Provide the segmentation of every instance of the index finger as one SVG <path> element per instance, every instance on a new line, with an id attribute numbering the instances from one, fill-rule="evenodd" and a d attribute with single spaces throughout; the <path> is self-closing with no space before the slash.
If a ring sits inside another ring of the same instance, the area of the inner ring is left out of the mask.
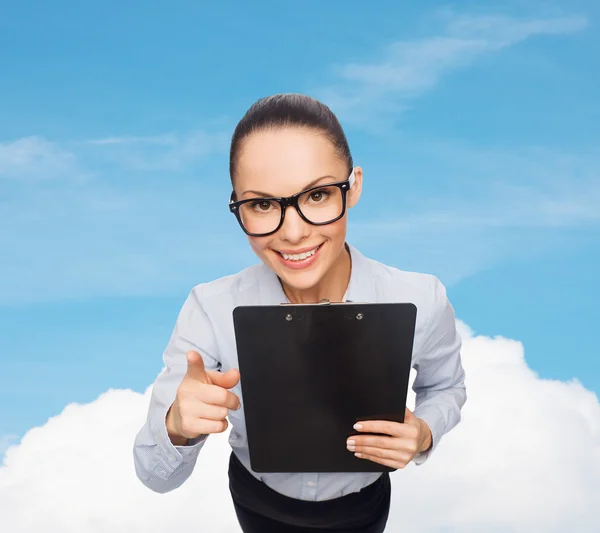
<path id="1" fill-rule="evenodd" d="M 207 376 L 205 368 L 204 361 L 201 355 L 197 351 L 191 350 L 186 353 L 187 364 L 187 368 L 186 375 L 192 379 L 199 382 L 206 383 L 210 381 Z"/>
<path id="2" fill-rule="evenodd" d="M 396 437 L 400 437 L 404 436 L 404 425 L 397 422 L 376 420 L 368 420 L 366 421 L 359 421 L 352 427 L 362 433 L 373 433 Z"/>

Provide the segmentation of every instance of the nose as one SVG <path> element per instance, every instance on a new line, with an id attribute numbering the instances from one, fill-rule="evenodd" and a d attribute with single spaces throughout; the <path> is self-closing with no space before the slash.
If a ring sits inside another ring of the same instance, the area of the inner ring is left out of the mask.
<path id="1" fill-rule="evenodd" d="M 279 234 L 282 239 L 292 243 L 296 243 L 300 242 L 310 234 L 310 224 L 303 220 L 295 208 L 290 206 L 286 210 L 283 224 L 279 231 Z"/>

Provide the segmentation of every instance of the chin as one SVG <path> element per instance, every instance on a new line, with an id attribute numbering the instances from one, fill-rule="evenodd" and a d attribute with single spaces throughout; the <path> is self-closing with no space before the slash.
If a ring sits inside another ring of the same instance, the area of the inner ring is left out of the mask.
<path id="1" fill-rule="evenodd" d="M 317 286 L 322 276 L 315 272 L 312 273 L 292 274 L 291 275 L 286 272 L 276 271 L 277 274 L 287 286 L 297 291 L 304 291 L 309 290 Z"/>
<path id="2" fill-rule="evenodd" d="M 309 289 L 317 285 L 322 278 L 325 272 L 320 266 L 315 265 L 315 267 L 302 270 L 291 270 L 283 266 L 276 261 L 272 261 L 271 266 L 272 270 L 289 286 L 297 290 Z"/>

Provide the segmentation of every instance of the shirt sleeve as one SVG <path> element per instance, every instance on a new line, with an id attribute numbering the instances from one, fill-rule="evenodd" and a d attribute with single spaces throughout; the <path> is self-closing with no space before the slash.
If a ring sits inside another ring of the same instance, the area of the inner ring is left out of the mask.
<path id="1" fill-rule="evenodd" d="M 190 476 L 194 468 L 200 451 L 209 436 L 205 435 L 192 440 L 185 446 L 176 446 L 171 443 L 166 428 L 166 415 L 176 396 L 176 392 L 187 370 L 186 353 L 190 350 L 196 350 L 202 356 L 207 370 L 219 370 L 221 365 L 217 353 L 216 341 L 210 320 L 202 308 L 199 294 L 201 286 L 197 286 L 189 294 L 180 311 L 173 331 L 163 355 L 164 368 L 153 384 L 146 421 L 136 436 L 133 448 L 134 465 L 137 476 L 144 485 L 157 493 L 165 493 L 180 487 Z"/>
<path id="2" fill-rule="evenodd" d="M 442 437 L 458 424 L 461 418 L 461 410 L 466 401 L 465 373 L 461 361 L 461 339 L 457 331 L 454 311 L 447 297 L 445 288 L 438 279 L 434 278 L 433 300 L 430 314 L 425 327 L 425 334 L 422 346 L 416 358 L 415 369 L 417 373 L 413 385 L 416 396 L 414 415 L 425 421 L 431 429 L 432 437 L 432 444 L 429 449 L 416 455 L 413 460 L 416 465 L 421 465 L 429 458 L 439 444 Z"/>

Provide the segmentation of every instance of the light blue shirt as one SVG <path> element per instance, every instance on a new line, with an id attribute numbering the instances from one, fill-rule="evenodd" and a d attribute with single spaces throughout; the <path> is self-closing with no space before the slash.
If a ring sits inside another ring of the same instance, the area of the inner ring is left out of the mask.
<path id="1" fill-rule="evenodd" d="M 238 364 L 232 314 L 234 307 L 241 305 L 275 305 L 288 301 L 275 273 L 263 264 L 257 264 L 233 275 L 195 286 L 189 294 L 181 309 L 170 339 L 163 354 L 165 367 L 154 383 L 146 422 L 137 435 L 133 450 L 135 469 L 140 480 L 154 492 L 166 493 L 182 485 L 192 474 L 199 454 L 208 436 L 192 440 L 188 446 L 174 446 L 167 435 L 165 418 L 187 369 L 186 353 L 190 350 L 198 351 L 202 356 L 207 370 L 239 368 Z M 349 246 L 352 262 L 351 277 L 344 300 L 375 303 L 396 302 L 412 302 L 418 307 L 412 363 L 416 373 L 412 388 L 416 394 L 414 414 L 428 424 L 432 433 L 432 446 L 428 451 L 417 455 L 412 461 L 421 465 L 435 450 L 443 436 L 458 424 L 466 397 L 465 376 L 460 357 L 461 340 L 456 329 L 454 311 L 447 298 L 445 288 L 435 276 L 402 271 L 365 257 L 353 246 Z M 250 473 L 276 491 L 288 497 L 310 501 L 322 501 L 357 492 L 377 479 L 381 473 L 256 473 L 251 470 L 244 413 L 244 401 L 240 383 L 231 391 L 240 398 L 242 409 L 230 412 L 228 417 L 231 427 L 229 443 L 234 452 Z"/>

